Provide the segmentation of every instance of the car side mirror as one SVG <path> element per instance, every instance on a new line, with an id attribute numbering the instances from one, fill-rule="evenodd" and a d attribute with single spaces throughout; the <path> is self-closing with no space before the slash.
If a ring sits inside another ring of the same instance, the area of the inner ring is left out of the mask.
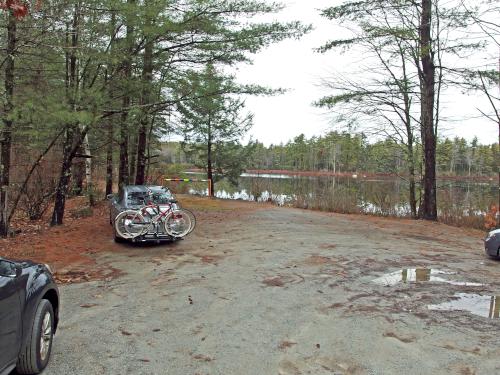
<path id="1" fill-rule="evenodd" d="M 113 194 L 109 194 L 106 196 L 107 200 L 113 200 L 115 197 L 115 195 Z"/>
<path id="2" fill-rule="evenodd" d="M 20 266 L 16 266 L 16 273 L 15 277 L 17 278 L 21 276 L 22 274 L 22 268 Z"/>

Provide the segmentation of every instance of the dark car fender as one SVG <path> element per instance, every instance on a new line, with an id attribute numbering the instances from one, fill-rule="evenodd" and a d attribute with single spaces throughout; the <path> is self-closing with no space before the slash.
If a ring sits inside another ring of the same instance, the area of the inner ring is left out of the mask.
<path id="1" fill-rule="evenodd" d="M 23 314 L 22 312 L 23 320 L 22 324 L 23 330 L 23 338 L 22 340 L 23 348 L 26 343 L 27 337 L 31 327 L 36 310 L 40 301 L 45 298 L 52 304 L 54 312 L 54 332 L 56 331 L 59 319 L 59 292 L 56 284 L 50 273 L 47 272 L 44 266 L 40 265 L 36 265 L 31 267 L 23 269 L 23 272 L 20 278 L 20 281 L 23 285 L 21 299 Z"/>

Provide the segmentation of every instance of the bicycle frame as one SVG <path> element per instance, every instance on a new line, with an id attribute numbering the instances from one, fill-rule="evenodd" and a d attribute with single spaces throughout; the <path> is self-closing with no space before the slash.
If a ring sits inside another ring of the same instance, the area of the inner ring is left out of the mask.
<path id="1" fill-rule="evenodd" d="M 155 226 L 169 215 L 172 211 L 172 205 L 170 204 L 167 205 L 168 209 L 164 211 L 161 210 L 159 205 L 152 202 L 148 202 L 142 207 L 141 207 L 139 211 L 143 216 L 146 215 L 150 217 L 151 221 L 146 228 L 145 233 L 149 232 Z M 148 209 L 153 209 L 155 212 L 154 216 L 152 216 Z M 157 227 L 155 231 L 157 233 Z"/>

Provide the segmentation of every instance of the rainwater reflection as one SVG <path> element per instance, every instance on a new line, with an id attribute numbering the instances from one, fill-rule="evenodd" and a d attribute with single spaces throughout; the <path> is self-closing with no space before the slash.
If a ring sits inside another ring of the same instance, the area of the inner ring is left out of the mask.
<path id="1" fill-rule="evenodd" d="M 408 268 L 385 274 L 373 280 L 374 283 L 385 286 L 393 286 L 402 283 L 411 283 L 428 282 L 445 283 L 460 286 L 481 286 L 484 284 L 453 280 L 446 276 L 454 275 L 457 274 L 453 272 L 435 269 L 419 268 Z"/>
<path id="2" fill-rule="evenodd" d="M 478 316 L 493 319 L 500 319 L 500 296 L 494 296 L 474 294 L 464 293 L 456 293 L 453 300 L 439 304 L 431 305 L 427 306 L 429 310 L 440 311 L 466 311 Z"/>

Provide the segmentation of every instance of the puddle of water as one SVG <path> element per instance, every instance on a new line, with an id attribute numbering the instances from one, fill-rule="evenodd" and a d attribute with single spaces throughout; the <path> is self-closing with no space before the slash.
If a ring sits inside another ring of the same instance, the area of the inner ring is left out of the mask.
<path id="1" fill-rule="evenodd" d="M 434 311 L 466 311 L 478 316 L 493 319 L 500 319 L 500 296 L 495 296 L 461 293 L 456 293 L 454 296 L 455 300 L 434 305 L 428 305 L 427 308 Z"/>
<path id="2" fill-rule="evenodd" d="M 471 282 L 464 282 L 452 280 L 442 277 L 444 275 L 454 275 L 454 272 L 446 271 L 436 269 L 414 268 L 408 268 L 389 273 L 373 280 L 376 284 L 387 286 L 393 286 L 402 283 L 431 282 L 437 282 L 460 286 L 482 286 L 483 284 Z"/>

